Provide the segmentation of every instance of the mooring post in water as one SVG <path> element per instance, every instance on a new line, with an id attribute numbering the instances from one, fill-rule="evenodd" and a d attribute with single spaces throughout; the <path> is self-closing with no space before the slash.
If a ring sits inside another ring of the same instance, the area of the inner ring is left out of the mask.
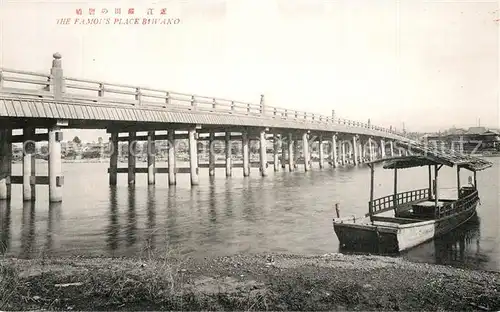
<path id="1" fill-rule="evenodd" d="M 335 206 L 337 218 L 340 218 L 339 204 L 337 203 L 336 202 Z"/>

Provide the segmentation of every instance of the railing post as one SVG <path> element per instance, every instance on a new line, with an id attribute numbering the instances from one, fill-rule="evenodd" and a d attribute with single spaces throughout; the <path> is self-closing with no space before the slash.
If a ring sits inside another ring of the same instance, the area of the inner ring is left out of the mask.
<path id="1" fill-rule="evenodd" d="M 247 104 L 247 113 L 250 113 L 251 111 L 251 104 Z"/>
<path id="2" fill-rule="evenodd" d="M 216 109 L 216 100 L 214 97 L 212 103 L 212 107 L 215 111 Z"/>
<path id="3" fill-rule="evenodd" d="M 265 106 L 264 95 L 260 95 L 261 99 L 260 97 L 260 114 L 263 115 L 265 114 Z"/>
<path id="4" fill-rule="evenodd" d="M 141 105 L 141 90 L 140 88 L 136 88 L 135 93 L 136 93 L 135 95 L 135 99 L 138 103 L 136 104 Z"/>
<path id="5" fill-rule="evenodd" d="M 102 83 L 100 83 L 99 86 L 98 96 L 101 97 L 105 96 L 104 95 L 104 84 Z"/>
<path id="6" fill-rule="evenodd" d="M 230 107 L 231 111 L 234 111 L 235 110 L 235 106 L 234 101 L 231 101 L 231 106 Z"/>
<path id="7" fill-rule="evenodd" d="M 196 104 L 194 95 L 192 95 L 191 98 L 190 103 L 192 108 L 194 109 L 196 108 Z"/>
<path id="8" fill-rule="evenodd" d="M 170 92 L 166 92 L 166 96 L 165 100 L 167 105 L 170 105 L 171 103 Z"/>
<path id="9" fill-rule="evenodd" d="M 48 88 L 53 92 L 55 100 L 61 100 L 63 96 L 65 90 L 64 85 L 64 81 L 62 65 L 61 58 L 63 57 L 58 53 L 53 53 L 53 59 L 51 71 L 51 82 Z"/>

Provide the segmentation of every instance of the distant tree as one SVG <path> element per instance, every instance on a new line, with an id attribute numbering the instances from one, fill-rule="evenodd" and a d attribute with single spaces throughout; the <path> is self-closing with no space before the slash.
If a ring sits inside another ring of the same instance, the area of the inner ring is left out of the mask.
<path id="1" fill-rule="evenodd" d="M 73 142 L 77 144 L 81 144 L 81 141 L 79 137 L 77 136 L 76 135 L 73 139 Z"/>

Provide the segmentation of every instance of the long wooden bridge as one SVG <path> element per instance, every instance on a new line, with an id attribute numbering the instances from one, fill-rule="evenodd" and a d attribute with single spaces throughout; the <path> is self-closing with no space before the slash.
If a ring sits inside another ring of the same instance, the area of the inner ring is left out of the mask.
<path id="1" fill-rule="evenodd" d="M 169 185 L 176 185 L 176 173 L 189 173 L 192 186 L 199 183 L 199 168 L 209 168 L 209 174 L 214 176 L 216 167 L 226 167 L 226 176 L 231 176 L 233 167 L 242 167 L 244 176 L 249 176 L 251 167 L 258 167 L 261 175 L 266 177 L 269 164 L 274 164 L 274 170 L 297 170 L 299 162 L 307 172 L 316 161 L 322 169 L 326 161 L 333 167 L 340 165 L 355 165 L 397 152 L 393 142 L 410 140 L 391 127 L 386 128 L 362 122 L 337 118 L 334 112 L 328 116 L 266 105 L 263 95 L 259 104 L 117 84 L 67 77 L 63 75 L 60 54 L 54 53 L 50 73 L 39 73 L 0 68 L 0 200 L 11 199 L 11 184 L 23 184 L 23 200 L 28 201 L 35 200 L 35 184 L 48 184 L 50 202 L 62 201 L 63 180 L 61 154 L 62 129 L 106 129 L 110 136 L 109 148 L 114 152 L 110 153 L 109 181 L 111 185 L 117 184 L 117 173 L 128 173 L 128 184 L 135 184 L 135 173 L 148 173 L 148 184 L 155 184 L 155 173 L 167 173 Z M 165 167 L 156 167 L 155 152 L 148 152 L 147 168 L 136 168 L 137 152 L 136 141 L 148 141 L 149 151 L 155 151 L 155 140 L 168 140 L 168 161 Z M 35 168 L 35 142 L 48 141 L 48 176 L 37 176 Z M 23 176 L 12 176 L 12 143 L 23 143 Z M 177 168 L 175 140 L 187 139 L 189 150 L 189 168 Z M 118 168 L 118 141 L 128 141 L 128 168 Z M 225 142 L 225 164 L 216 163 L 213 142 L 222 138 Z M 242 163 L 235 163 L 231 154 L 231 143 L 234 139 L 242 142 Z M 259 161 L 255 163 L 250 161 L 249 140 L 259 140 Z M 208 163 L 202 163 L 199 157 L 199 141 L 209 141 L 209 152 Z M 272 140 L 273 158 L 269 160 L 267 154 L 268 140 Z M 319 157 L 311 160 L 311 147 L 317 144 Z M 302 157 L 299 159 L 299 141 L 302 141 Z M 13 135 L 13 130 L 22 129 L 22 135 Z M 47 129 L 47 133 L 37 133 L 35 129 Z M 145 131 L 148 135 L 136 135 Z M 329 147 L 325 156 L 325 144 Z M 157 134 L 167 130 L 167 134 Z M 125 138 L 119 133 L 127 133 Z"/>

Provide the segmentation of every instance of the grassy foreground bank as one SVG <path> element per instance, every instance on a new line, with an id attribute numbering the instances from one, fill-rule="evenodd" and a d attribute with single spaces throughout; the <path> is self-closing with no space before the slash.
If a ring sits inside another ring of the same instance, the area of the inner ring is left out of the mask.
<path id="1" fill-rule="evenodd" d="M 413 263 L 397 258 L 332 254 L 321 256 L 310 256 L 274 255 L 271 260 L 265 255 L 235 256 L 201 260 L 189 259 L 167 259 L 145 260 L 94 258 L 43 259 L 31 260 L 7 259 L 0 260 L 0 310 L 28 310 L 39 309 L 62 310 L 288 310 L 447 310 L 455 311 L 470 310 L 487 310 L 494 311 L 500 309 L 500 273 L 466 270 L 436 265 Z"/>

